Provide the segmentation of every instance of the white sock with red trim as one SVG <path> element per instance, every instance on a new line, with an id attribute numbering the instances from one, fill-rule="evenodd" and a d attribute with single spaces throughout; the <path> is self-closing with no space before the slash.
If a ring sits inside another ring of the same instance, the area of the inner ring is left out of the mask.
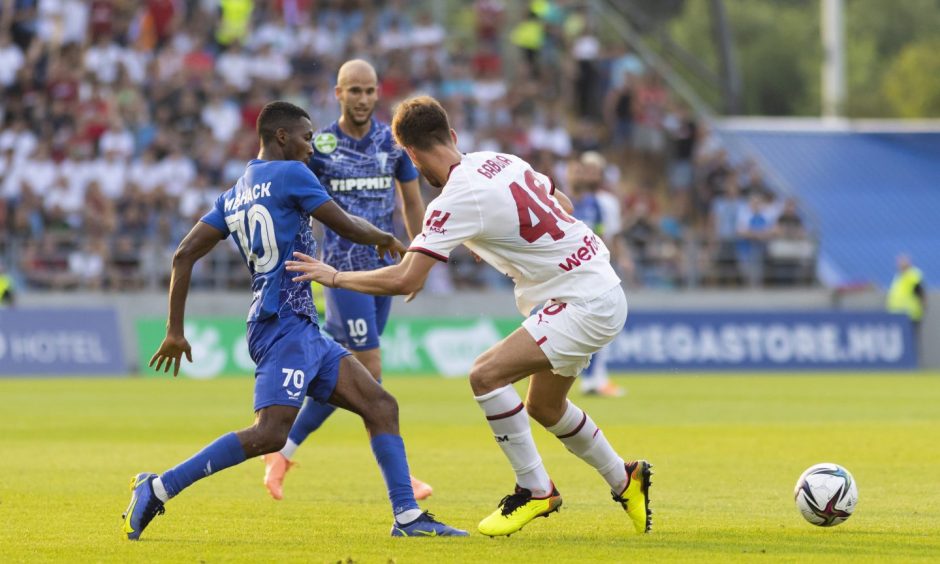
<path id="1" fill-rule="evenodd" d="M 565 412 L 556 424 L 546 429 L 558 437 L 568 450 L 596 469 L 610 486 L 612 490 L 619 494 L 627 484 L 627 477 L 623 459 L 614 451 L 604 435 L 588 415 L 568 400 Z"/>
<path id="2" fill-rule="evenodd" d="M 528 416 L 521 398 L 511 384 L 475 398 L 483 410 L 497 442 L 510 462 L 516 475 L 517 484 L 521 487 L 530 490 L 534 497 L 543 497 L 551 494 L 553 486 L 533 440 Z"/>

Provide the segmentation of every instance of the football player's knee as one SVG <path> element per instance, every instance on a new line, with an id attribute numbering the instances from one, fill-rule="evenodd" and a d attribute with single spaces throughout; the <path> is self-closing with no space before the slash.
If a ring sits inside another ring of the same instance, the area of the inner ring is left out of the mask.
<path id="1" fill-rule="evenodd" d="M 371 403 L 376 420 L 380 423 L 389 424 L 397 423 L 399 414 L 399 410 L 397 400 L 388 392 L 382 389 L 380 395 Z"/>
<path id="2" fill-rule="evenodd" d="M 276 422 L 258 428 L 256 436 L 257 447 L 265 454 L 278 451 L 282 449 L 287 441 L 291 427 L 291 425 L 284 422 Z"/>
<path id="3" fill-rule="evenodd" d="M 498 379 L 495 374 L 486 358 L 480 357 L 474 363 L 469 374 L 469 378 L 472 388 L 477 395 L 490 391 L 499 387 Z"/>
<path id="4" fill-rule="evenodd" d="M 541 425 L 547 427 L 554 425 L 559 421 L 564 413 L 564 408 L 557 406 L 540 402 L 530 402 L 526 404 L 526 410 L 530 416 Z"/>

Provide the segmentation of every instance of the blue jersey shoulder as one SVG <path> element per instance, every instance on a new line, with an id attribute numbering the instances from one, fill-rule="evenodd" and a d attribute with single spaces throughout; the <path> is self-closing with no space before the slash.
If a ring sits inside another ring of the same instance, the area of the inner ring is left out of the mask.
<path id="1" fill-rule="evenodd" d="M 389 126 L 372 118 L 369 132 L 360 139 L 345 135 L 337 121 L 316 132 L 313 139 L 314 153 L 308 164 L 332 197 L 348 213 L 362 217 L 380 229 L 390 232 L 394 229 L 393 220 L 396 204 L 396 181 L 407 182 L 418 178 L 418 172 L 405 152 L 395 143 Z M 378 257 L 373 247 L 354 244 L 326 228 L 323 244 L 323 260 L 339 270 L 371 270 L 388 264 L 388 260 Z"/>
<path id="2" fill-rule="evenodd" d="M 308 218 L 309 214 L 331 199 L 325 189 L 303 163 L 295 161 L 272 161 L 252 160 L 233 187 L 222 194 L 217 200 L 212 210 L 203 217 L 202 221 L 232 235 L 236 246 L 251 274 L 253 299 L 248 318 L 252 321 L 289 313 L 305 316 L 316 322 L 317 315 L 310 292 L 309 284 L 293 283 L 283 264 L 296 250 L 312 256 L 316 254 L 316 245 Z"/>

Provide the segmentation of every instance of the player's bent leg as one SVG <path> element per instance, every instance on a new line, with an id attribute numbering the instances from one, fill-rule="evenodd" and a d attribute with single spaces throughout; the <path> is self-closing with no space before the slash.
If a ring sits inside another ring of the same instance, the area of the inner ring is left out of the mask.
<path id="1" fill-rule="evenodd" d="M 519 530 L 538 516 L 546 516 L 560 508 L 562 501 L 545 469 L 532 437 L 528 415 L 521 399 L 511 384 L 535 371 L 551 367 L 548 360 L 534 339 L 524 329 L 520 329 L 481 355 L 474 364 L 470 374 L 471 386 L 500 447 L 512 466 L 516 477 L 515 490 L 500 501 L 496 510 L 478 524 L 479 531 L 488 536 L 509 535 Z"/>
<path id="2" fill-rule="evenodd" d="M 236 433 L 248 458 L 278 451 L 283 447 L 287 440 L 291 428 L 299 410 L 295 407 L 286 405 L 270 405 L 259 410 L 256 415 L 255 423 L 251 426 Z"/>
<path id="3" fill-rule="evenodd" d="M 351 350 L 354 357 L 359 360 L 377 382 L 382 383 L 382 360 L 380 347 L 363 350 Z M 432 495 L 433 489 L 430 485 L 413 476 L 410 476 L 411 485 L 416 499 L 421 500 L 426 499 Z"/>
<path id="4" fill-rule="evenodd" d="M 651 526 L 651 515 L 649 508 L 650 464 L 644 460 L 625 464 L 623 460 L 614 450 L 603 433 L 589 416 L 565 397 L 574 379 L 545 371 L 532 375 L 527 398 L 527 405 L 533 417 L 564 444 L 568 450 L 596 469 L 610 487 L 612 496 L 628 514 L 637 532 L 648 532 Z"/>
<path id="5" fill-rule="evenodd" d="M 513 383 L 528 376 L 533 373 L 551 368 L 551 363 L 534 338 L 525 329 L 520 328 L 479 356 L 471 369 L 469 377 L 474 394 L 479 396 Z"/>
<path id="6" fill-rule="evenodd" d="M 381 348 L 374 348 L 363 350 L 349 349 L 353 355 L 367 370 L 377 382 L 382 382 L 381 353 Z"/>
<path id="7" fill-rule="evenodd" d="M 398 429 L 398 406 L 396 400 L 374 380 L 361 363 L 349 355 L 341 359 L 335 388 L 329 400 L 331 404 L 344 408 L 361 416 L 370 435 L 373 452 L 385 480 L 394 515 L 394 523 L 391 530 L 392 536 L 468 536 L 467 532 L 440 523 L 429 513 L 420 511 L 410 483 L 408 465 L 404 444 Z"/>
<path id="8" fill-rule="evenodd" d="M 123 516 L 124 520 L 122 529 L 129 540 L 137 540 L 155 516 L 164 513 L 164 503 L 198 480 L 255 456 L 279 450 L 283 445 L 298 409 L 292 406 L 273 405 L 259 409 L 254 426 L 241 431 L 224 435 L 187 460 L 159 476 L 149 473 L 140 473 L 132 479 L 131 488 L 132 494 L 130 503 Z"/>

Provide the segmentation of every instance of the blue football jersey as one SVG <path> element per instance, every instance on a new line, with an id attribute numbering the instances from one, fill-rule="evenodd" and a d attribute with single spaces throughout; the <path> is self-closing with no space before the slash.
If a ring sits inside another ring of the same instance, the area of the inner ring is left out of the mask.
<path id="1" fill-rule="evenodd" d="M 393 217 L 396 201 L 395 180 L 406 182 L 418 178 L 418 172 L 408 156 L 394 141 L 389 126 L 372 118 L 370 131 L 360 140 L 347 136 L 335 122 L 315 133 L 313 143 L 315 151 L 308 164 L 337 203 L 350 214 L 362 217 L 386 232 L 393 232 Z M 342 238 L 330 229 L 325 228 L 323 244 L 323 261 L 339 270 L 372 270 L 392 263 L 388 259 L 378 257 L 374 247 L 357 244 Z"/>
<path id="2" fill-rule="evenodd" d="M 573 211 L 573 215 L 587 225 L 588 227 L 597 232 L 602 229 L 603 221 L 603 216 L 599 201 L 594 193 L 586 193 L 572 199 Z"/>
<path id="3" fill-rule="evenodd" d="M 233 233 L 236 244 L 252 276 L 253 301 L 249 310 L 248 321 L 256 321 L 292 313 L 310 318 L 314 323 L 318 321 L 309 283 L 295 283 L 291 281 L 293 274 L 285 270 L 284 262 L 293 258 L 293 252 L 298 251 L 314 257 L 316 253 L 316 243 L 309 221 L 309 214 L 331 199 L 321 184 L 304 163 L 297 161 L 274 161 L 252 160 L 234 186 L 219 197 L 211 210 L 200 220 L 226 234 Z"/>

